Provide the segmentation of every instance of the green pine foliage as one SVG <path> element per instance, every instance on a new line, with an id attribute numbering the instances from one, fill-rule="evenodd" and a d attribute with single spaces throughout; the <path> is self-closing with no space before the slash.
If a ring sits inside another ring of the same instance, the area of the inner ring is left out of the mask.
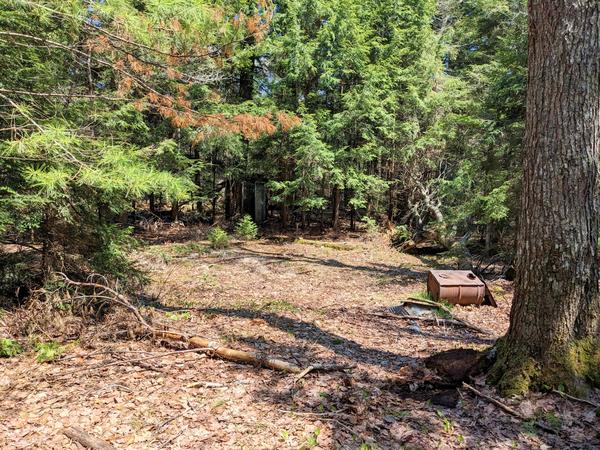
<path id="1" fill-rule="evenodd" d="M 252 219 L 250 215 L 244 215 L 237 224 L 235 230 L 237 236 L 244 240 L 253 240 L 257 238 L 258 232 L 258 228 Z"/>
<path id="2" fill-rule="evenodd" d="M 268 202 L 282 226 L 354 225 L 361 216 L 382 222 L 384 215 L 402 231 L 393 240 L 405 242 L 429 231 L 448 244 L 462 236 L 485 237 L 488 247 L 511 242 L 518 194 L 526 70 L 526 2 L 522 0 L 439 2 L 431 0 L 292 0 L 248 2 L 117 0 L 104 2 L 8 0 L 0 11 L 0 245 L 16 243 L 27 249 L 17 255 L 0 255 L 11 269 L 0 268 L 0 293 L 17 292 L 22 273 L 28 273 L 28 283 L 40 285 L 53 271 L 100 272 L 125 281 L 137 273 L 126 256 L 136 244 L 131 226 L 139 209 L 150 209 L 155 216 L 169 209 L 171 220 L 179 220 L 182 212 L 197 220 L 226 220 L 245 215 L 253 186 L 266 185 Z"/>
<path id="3" fill-rule="evenodd" d="M 224 249 L 229 247 L 230 241 L 229 235 L 226 231 L 219 227 L 215 227 L 208 232 L 207 237 L 210 242 L 212 249 Z"/>

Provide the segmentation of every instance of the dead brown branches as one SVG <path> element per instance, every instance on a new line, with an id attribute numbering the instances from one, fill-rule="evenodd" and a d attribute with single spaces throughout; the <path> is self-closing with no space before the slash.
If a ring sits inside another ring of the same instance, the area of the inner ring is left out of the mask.
<path id="1" fill-rule="evenodd" d="M 189 351 L 204 351 L 208 354 L 218 356 L 227 360 L 244 363 L 290 373 L 301 374 L 304 370 L 300 367 L 280 359 L 267 357 L 256 353 L 233 349 L 222 346 L 216 342 L 199 336 L 188 336 L 179 332 L 167 329 L 159 329 L 150 324 L 126 296 L 103 284 L 92 282 L 80 282 L 69 279 L 64 273 L 58 273 L 67 285 L 75 287 L 92 289 L 90 296 L 95 296 L 127 309 L 144 328 L 154 337 L 184 343 L 189 347 Z M 332 370 L 325 366 L 315 366 L 310 370 Z"/>
<path id="2" fill-rule="evenodd" d="M 490 396 L 483 393 L 472 386 L 468 384 L 463 382 L 462 387 L 466 389 L 477 396 L 484 399 L 489 402 L 493 404 L 508 414 L 519 419 L 524 422 L 531 420 L 510 407 Z M 557 430 L 549 427 L 538 421 L 533 422 L 535 426 L 549 433 L 553 434 L 557 434 Z"/>

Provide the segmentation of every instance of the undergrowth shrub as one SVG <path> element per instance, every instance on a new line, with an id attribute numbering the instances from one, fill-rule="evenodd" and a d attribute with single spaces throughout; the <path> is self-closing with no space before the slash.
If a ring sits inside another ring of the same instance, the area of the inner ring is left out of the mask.
<path id="1" fill-rule="evenodd" d="M 37 252 L 29 251 L 23 251 L 19 252 L 6 254 L 0 253 L 0 305 L 13 303 L 17 299 L 22 299 L 26 297 L 31 289 L 40 285 L 43 275 L 39 269 L 39 256 Z"/>
<path id="2" fill-rule="evenodd" d="M 395 246 L 400 246 L 407 242 L 411 239 L 410 232 L 406 225 L 397 225 L 395 228 L 391 237 L 392 244 Z"/>
<path id="3" fill-rule="evenodd" d="M 144 278 L 143 274 L 135 268 L 128 256 L 132 251 L 139 246 L 139 241 L 132 236 L 133 227 L 122 227 L 112 224 L 99 226 L 96 232 L 97 245 L 90 260 L 93 271 L 112 276 L 123 281 L 129 281 L 133 280 L 143 282 Z"/>
<path id="4" fill-rule="evenodd" d="M 230 240 L 228 235 L 226 231 L 219 227 L 217 227 L 210 230 L 207 236 L 210 242 L 213 249 L 223 249 L 229 247 Z"/>
<path id="5" fill-rule="evenodd" d="M 235 229 L 236 234 L 240 239 L 247 240 L 253 240 L 257 238 L 258 230 L 257 226 L 252 219 L 250 215 L 244 215 L 237 225 Z"/>
<path id="6" fill-rule="evenodd" d="M 376 234 L 378 232 L 379 228 L 376 220 L 372 218 L 367 216 L 362 219 L 363 224 L 364 223 L 367 234 L 372 236 Z"/>
<path id="7" fill-rule="evenodd" d="M 0 340 L 0 357 L 12 357 L 18 355 L 24 351 L 23 347 L 17 342 L 11 339 L 4 338 Z"/>
<path id="8" fill-rule="evenodd" d="M 35 344 L 36 356 L 36 361 L 39 363 L 51 362 L 57 359 L 64 353 L 65 349 L 64 347 L 55 342 L 51 341 L 52 342 L 39 342 Z"/>

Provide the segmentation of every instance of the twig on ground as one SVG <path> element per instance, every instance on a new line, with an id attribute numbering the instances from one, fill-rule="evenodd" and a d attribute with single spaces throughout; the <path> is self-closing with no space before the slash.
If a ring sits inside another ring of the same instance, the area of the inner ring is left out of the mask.
<path id="1" fill-rule="evenodd" d="M 467 389 L 472 393 L 488 401 L 504 411 L 505 412 L 510 415 L 517 418 L 522 421 L 527 422 L 531 420 L 508 406 L 490 396 L 485 394 L 468 384 L 464 382 L 462 384 L 463 388 Z M 549 427 L 537 421 L 534 421 L 535 426 L 549 433 L 554 434 L 558 434 L 557 430 Z"/>
<path id="2" fill-rule="evenodd" d="M 113 446 L 104 440 L 94 436 L 75 426 L 73 426 L 64 429 L 63 432 L 67 437 L 76 442 L 80 444 L 86 448 L 94 450 L 116 450 Z"/>
<path id="3" fill-rule="evenodd" d="M 188 411 L 186 410 L 183 411 L 165 420 L 159 425 L 153 425 L 150 429 L 151 431 L 155 430 L 159 431 L 161 430 L 167 425 L 175 420 L 180 417 Z"/>
<path id="4" fill-rule="evenodd" d="M 312 366 L 309 366 L 301 372 L 296 376 L 294 381 L 297 382 L 305 376 L 315 368 L 311 365 Z"/>
<path id="5" fill-rule="evenodd" d="M 173 443 L 180 436 L 188 429 L 188 426 L 184 426 L 176 435 L 169 439 L 159 444 L 159 448 L 163 448 L 167 447 Z"/>
<path id="6" fill-rule="evenodd" d="M 337 423 L 339 426 L 343 428 L 352 435 L 355 435 L 356 433 L 353 429 L 344 423 L 337 419 L 333 419 L 323 418 L 323 420 L 330 421 Z"/>
<path id="7" fill-rule="evenodd" d="M 597 404 L 589 400 L 576 397 L 560 391 L 553 388 L 552 392 L 557 394 L 564 398 L 570 399 L 570 400 L 578 402 L 589 405 L 595 408 L 600 408 L 600 404 Z"/>
<path id="8" fill-rule="evenodd" d="M 353 365 L 339 365 L 334 364 L 330 365 L 310 365 L 296 376 L 294 381 L 297 382 L 311 372 L 327 372 L 342 371 L 352 369 L 356 367 Z"/>
<path id="9" fill-rule="evenodd" d="M 226 385 L 221 383 L 202 381 L 191 383 L 185 386 L 188 388 L 202 387 L 209 388 L 226 388 Z"/>
<path id="10" fill-rule="evenodd" d="M 347 410 L 347 408 L 343 408 L 337 411 L 332 411 L 319 413 L 313 412 L 307 411 L 309 412 L 295 411 L 282 409 L 278 409 L 279 412 L 287 413 L 291 414 L 309 416 L 317 416 L 319 417 L 334 416 L 342 414 L 343 412 Z"/>
<path id="11" fill-rule="evenodd" d="M 131 364 L 137 363 L 148 360 L 160 358 L 172 355 L 187 353 L 195 353 L 212 350 L 209 348 L 195 348 L 189 349 L 161 353 L 141 358 L 133 359 L 124 359 L 116 361 L 112 361 L 108 363 L 100 363 L 84 367 L 82 367 L 66 371 L 60 373 L 61 376 L 67 374 L 80 372 L 95 369 L 102 369 L 116 365 Z"/>

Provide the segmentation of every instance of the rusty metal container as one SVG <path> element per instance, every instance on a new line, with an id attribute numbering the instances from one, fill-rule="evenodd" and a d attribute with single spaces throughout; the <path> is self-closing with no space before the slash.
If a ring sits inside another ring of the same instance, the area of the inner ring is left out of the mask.
<path id="1" fill-rule="evenodd" d="M 434 300 L 438 300 L 443 299 L 453 304 L 466 305 L 474 304 L 479 306 L 484 302 L 485 290 L 485 285 L 472 271 L 464 270 L 430 270 L 428 276 L 427 289 Z"/>

